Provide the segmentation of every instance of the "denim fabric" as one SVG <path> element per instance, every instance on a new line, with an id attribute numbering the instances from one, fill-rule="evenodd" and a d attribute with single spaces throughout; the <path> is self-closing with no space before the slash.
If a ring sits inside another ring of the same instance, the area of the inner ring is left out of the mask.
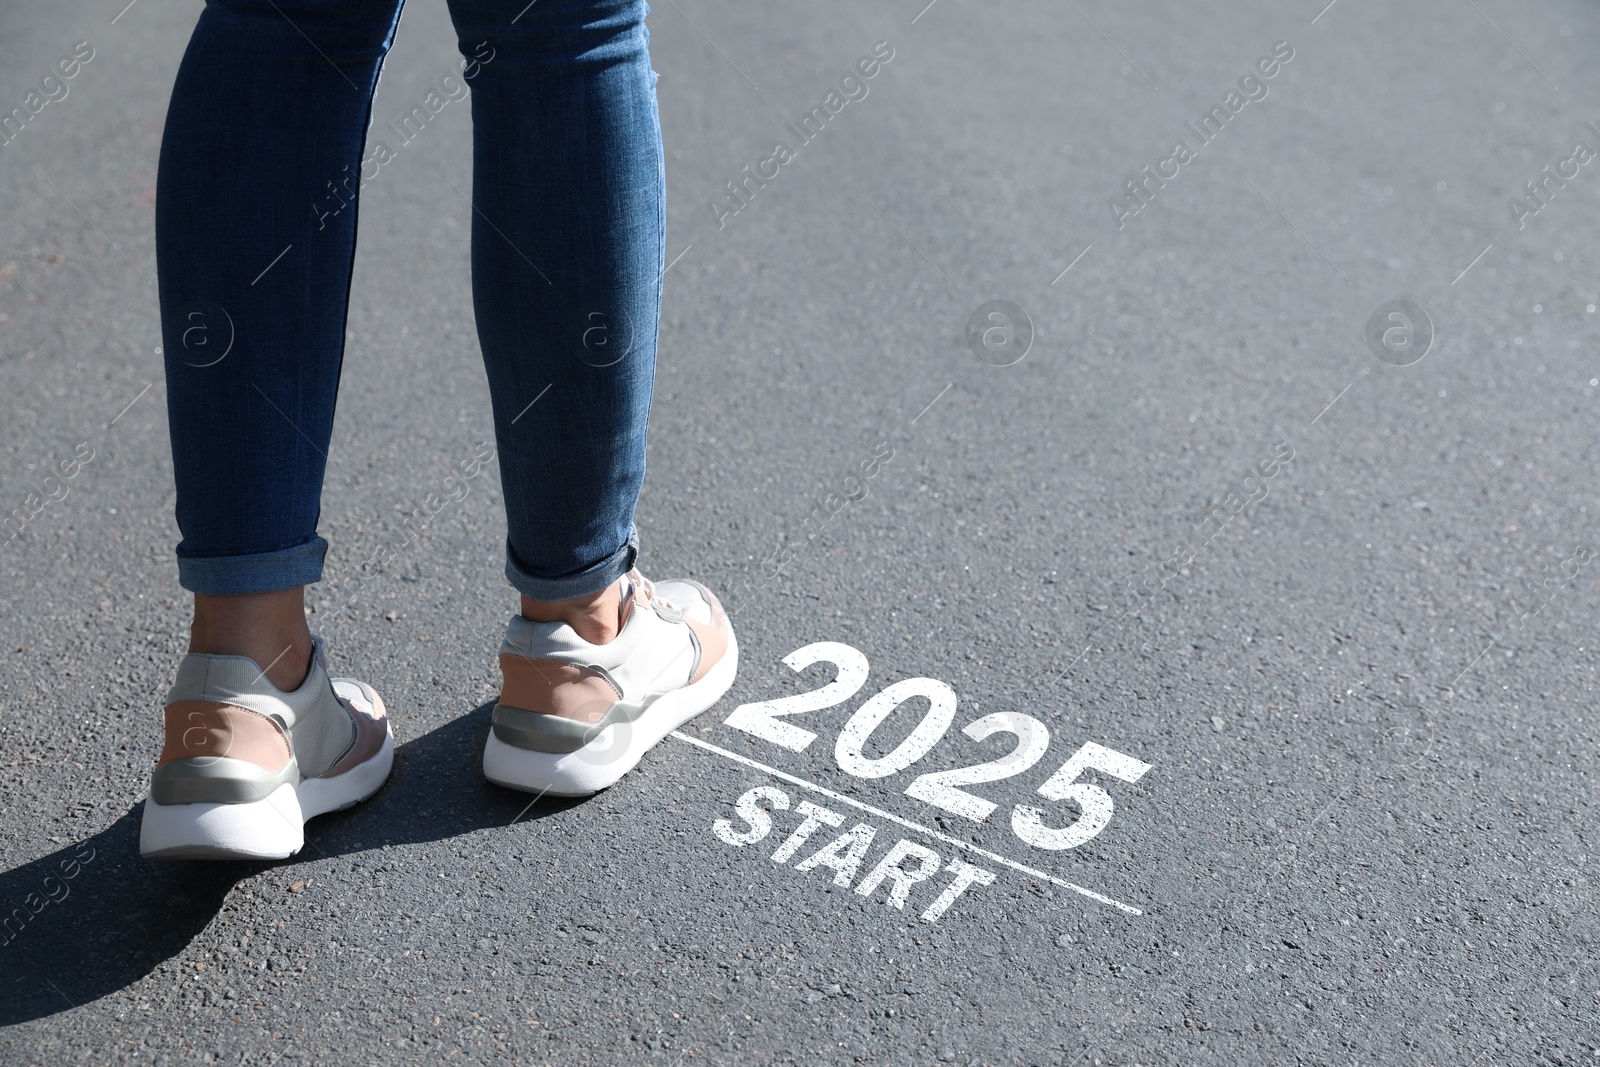
<path id="1" fill-rule="evenodd" d="M 398 23 L 401 0 L 207 0 L 178 73 L 161 149 L 156 216 L 158 271 L 177 500 L 179 579 L 192 592 L 221 595 L 271 591 L 318 581 L 327 545 L 316 530 L 343 351 L 361 179 L 372 177 L 430 118 L 422 112 L 371 128 L 373 93 Z M 507 515 L 507 576 L 518 590 L 541 600 L 599 591 L 632 567 L 637 550 L 633 513 L 642 480 L 664 257 L 664 174 L 643 0 L 449 0 L 464 69 L 446 85 L 470 95 L 473 126 L 472 269 L 476 325 L 488 375 Z"/>

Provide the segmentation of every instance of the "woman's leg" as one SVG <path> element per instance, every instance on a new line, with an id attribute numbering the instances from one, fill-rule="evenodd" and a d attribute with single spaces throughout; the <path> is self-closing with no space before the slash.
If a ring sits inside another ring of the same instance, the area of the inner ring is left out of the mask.
<path id="1" fill-rule="evenodd" d="M 292 688 L 305 676 L 311 645 L 298 590 L 319 579 L 326 542 L 315 533 L 342 357 L 356 230 L 356 194 L 374 89 L 399 16 L 400 0 L 208 0 L 183 59 L 169 108 L 159 164 L 156 233 L 170 430 L 176 483 L 180 582 L 197 596 L 191 651 L 250 655 L 279 688 Z"/>
<path id="2" fill-rule="evenodd" d="M 451 0 L 451 10 L 471 84 L 474 139 L 472 262 L 476 320 L 490 384 L 508 522 L 507 577 L 520 592 L 528 618 L 568 621 L 602 641 L 616 633 L 618 580 L 632 568 L 636 550 L 632 516 L 644 473 L 645 439 L 659 317 L 665 217 L 661 142 L 642 0 Z"/>
<path id="3" fill-rule="evenodd" d="M 512 617 L 499 655 L 503 682 L 484 751 L 483 772 L 490 781 L 539 795 L 582 796 L 613 784 L 669 733 L 719 701 L 735 678 L 738 651 L 731 626 L 714 595 L 697 582 L 652 583 L 631 569 L 636 550 L 632 518 L 641 482 L 662 282 L 664 221 L 662 156 L 643 0 L 450 0 L 463 53 L 480 61 L 473 81 L 474 159 L 473 275 L 477 320 L 491 387 L 508 517 L 508 577 L 523 596 L 521 615 Z"/>
<path id="4" fill-rule="evenodd" d="M 166 697 L 164 738 L 141 819 L 140 852 L 153 858 L 285 858 L 303 847 L 305 819 L 362 801 L 382 786 L 393 764 L 393 741 L 381 698 L 365 683 L 330 679 L 305 624 L 302 588 L 319 578 L 325 545 L 315 532 L 338 381 L 356 226 L 355 199 L 364 136 L 381 61 L 391 42 L 401 0 L 208 0 L 179 70 L 163 139 L 157 193 L 157 255 L 177 500 L 179 580 L 196 598 L 190 648 Z"/>

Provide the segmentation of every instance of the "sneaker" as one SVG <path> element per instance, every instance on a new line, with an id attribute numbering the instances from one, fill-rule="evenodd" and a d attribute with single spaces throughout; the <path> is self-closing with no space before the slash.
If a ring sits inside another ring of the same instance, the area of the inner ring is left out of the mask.
<path id="1" fill-rule="evenodd" d="M 383 702 L 369 685 L 349 679 L 328 679 L 323 641 L 316 637 L 308 676 L 297 690 L 288 694 L 271 685 L 253 659 L 241 656 L 190 653 L 182 660 L 165 708 L 165 746 L 153 775 L 142 818 L 140 849 L 143 856 L 165 858 L 282 859 L 297 853 L 304 844 L 304 822 L 317 815 L 351 806 L 375 794 L 387 778 L 393 765 L 394 745 Z"/>
<path id="2" fill-rule="evenodd" d="M 512 618 L 499 657 L 504 682 L 484 754 L 484 774 L 491 782 L 519 790 L 566 797 L 590 795 L 613 784 L 669 733 L 716 703 L 732 685 L 737 669 L 737 646 L 730 622 L 716 598 L 701 584 L 684 580 L 653 585 L 634 570 L 624 580 L 620 633 L 606 645 L 589 644 L 565 623 L 535 623 L 519 615 Z"/>

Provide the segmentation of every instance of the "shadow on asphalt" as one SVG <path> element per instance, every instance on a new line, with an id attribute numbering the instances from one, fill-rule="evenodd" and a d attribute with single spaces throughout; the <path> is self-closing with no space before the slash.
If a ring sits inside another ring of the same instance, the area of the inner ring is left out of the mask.
<path id="1" fill-rule="evenodd" d="M 538 799 L 493 785 L 482 779 L 478 758 L 490 726 L 491 702 L 399 747 L 394 771 L 381 793 L 352 810 L 326 815 L 308 824 L 306 848 L 290 861 L 256 863 L 142 860 L 137 851 L 142 801 L 104 831 L 0 875 L 0 1025 L 10 1025 L 59 1013 L 128 987 L 177 954 L 218 915 L 230 891 L 243 880 L 273 867 L 395 845 L 421 843 L 552 815 L 576 806 L 582 800 Z"/>

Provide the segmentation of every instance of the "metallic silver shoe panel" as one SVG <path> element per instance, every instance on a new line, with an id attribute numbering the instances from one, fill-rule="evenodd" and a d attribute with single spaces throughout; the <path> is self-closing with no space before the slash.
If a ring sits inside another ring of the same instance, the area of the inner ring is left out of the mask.
<path id="1" fill-rule="evenodd" d="M 638 702 L 617 701 L 600 719 L 592 723 L 511 707 L 497 703 L 492 714 L 493 734 L 507 745 L 525 750 L 549 753 L 570 753 L 582 748 L 610 726 L 634 722 L 644 714 L 661 694 L 651 693 Z"/>
<path id="2" fill-rule="evenodd" d="M 298 784 L 301 779 L 296 761 L 292 757 L 280 772 L 270 772 L 251 762 L 223 757 L 191 757 L 172 761 L 152 772 L 150 797 L 157 803 L 164 805 L 195 803 L 251 803 L 264 799 L 284 784 Z"/>

